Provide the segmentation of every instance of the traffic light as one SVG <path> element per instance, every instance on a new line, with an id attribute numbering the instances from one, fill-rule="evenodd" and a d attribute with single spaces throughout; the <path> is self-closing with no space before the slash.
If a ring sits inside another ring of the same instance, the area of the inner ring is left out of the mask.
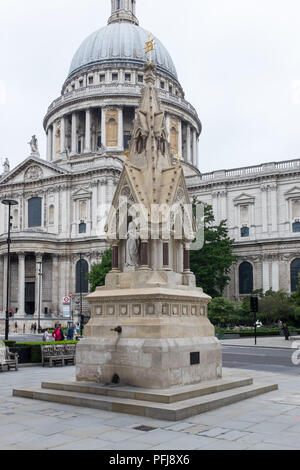
<path id="1" fill-rule="evenodd" d="M 258 313 L 259 311 L 259 306 L 258 297 L 251 297 L 250 301 L 251 311 L 251 312 L 255 313 Z"/>

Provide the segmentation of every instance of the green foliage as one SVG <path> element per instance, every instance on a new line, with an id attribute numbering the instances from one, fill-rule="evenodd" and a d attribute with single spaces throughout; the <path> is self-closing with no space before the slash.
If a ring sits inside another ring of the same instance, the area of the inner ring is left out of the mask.
<path id="1" fill-rule="evenodd" d="M 300 317 L 297 318 L 295 304 L 292 297 L 289 296 L 289 294 L 283 291 L 274 292 L 273 290 L 269 290 L 260 298 L 259 303 L 259 319 L 263 324 L 270 325 L 276 323 L 280 320 L 283 322 L 285 322 L 297 325 L 300 321 Z"/>
<path id="2" fill-rule="evenodd" d="M 300 307 L 300 273 L 299 271 L 298 278 L 298 282 L 296 291 L 292 296 L 296 304 L 296 305 Z"/>
<path id="3" fill-rule="evenodd" d="M 98 286 L 102 286 L 105 285 L 105 278 L 108 273 L 111 269 L 112 263 L 112 252 L 111 250 L 107 250 L 104 254 L 102 260 L 100 264 L 94 264 L 91 268 L 90 272 L 87 274 L 87 278 L 90 284 L 90 292 L 94 292 Z"/>
<path id="4" fill-rule="evenodd" d="M 237 257 L 232 254 L 234 240 L 228 236 L 228 230 L 225 220 L 221 221 L 219 225 L 215 225 L 215 221 L 211 205 L 205 205 L 204 210 L 204 245 L 202 249 L 197 251 L 191 251 L 191 269 L 194 273 L 196 277 L 197 285 L 203 288 L 204 292 L 213 297 L 221 297 L 225 288 L 231 279 L 229 275 L 232 264 L 237 261 Z M 195 211 L 195 203 L 194 208 Z"/>

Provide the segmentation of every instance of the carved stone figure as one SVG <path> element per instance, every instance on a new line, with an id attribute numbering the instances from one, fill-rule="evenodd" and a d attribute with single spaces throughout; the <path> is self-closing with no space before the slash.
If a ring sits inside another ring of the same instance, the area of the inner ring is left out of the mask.
<path id="1" fill-rule="evenodd" d="M 132 221 L 129 223 L 127 237 L 128 235 L 126 246 L 126 263 L 127 267 L 138 267 L 139 265 L 139 237 L 136 224 Z"/>
<path id="2" fill-rule="evenodd" d="M 25 180 L 29 180 L 38 179 L 42 177 L 43 176 L 43 172 L 41 168 L 39 166 L 35 165 L 30 167 L 29 167 L 25 174 Z"/>
<path id="3" fill-rule="evenodd" d="M 8 173 L 10 170 L 10 164 L 8 158 L 6 158 L 3 164 L 4 173 Z"/>
<path id="4" fill-rule="evenodd" d="M 28 144 L 30 145 L 32 154 L 37 154 L 39 153 L 38 146 L 38 141 L 35 135 L 33 136 L 32 136 L 31 140 Z"/>

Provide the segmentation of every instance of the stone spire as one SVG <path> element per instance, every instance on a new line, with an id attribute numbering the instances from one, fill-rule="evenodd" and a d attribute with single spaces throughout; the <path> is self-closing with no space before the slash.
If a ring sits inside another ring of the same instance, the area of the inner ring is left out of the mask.
<path id="1" fill-rule="evenodd" d="M 138 26 L 139 24 L 138 20 L 135 15 L 136 11 L 136 0 L 111 0 L 112 13 L 108 21 L 108 24 L 119 22 L 129 22 L 134 24 Z"/>

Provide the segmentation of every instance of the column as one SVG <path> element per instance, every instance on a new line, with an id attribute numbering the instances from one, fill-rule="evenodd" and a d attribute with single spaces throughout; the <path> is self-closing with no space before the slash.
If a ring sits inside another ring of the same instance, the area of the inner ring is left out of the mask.
<path id="1" fill-rule="evenodd" d="M 187 161 L 188 163 L 192 163 L 191 146 L 191 129 L 189 125 L 187 125 L 186 140 L 186 155 Z"/>
<path id="2" fill-rule="evenodd" d="M 63 153 L 64 153 L 66 148 L 65 141 L 65 117 L 62 117 L 61 120 L 61 127 L 60 144 L 60 152 Z"/>
<path id="3" fill-rule="evenodd" d="M 273 291 L 279 291 L 279 262 L 275 260 L 273 260 L 272 265 L 272 287 Z"/>
<path id="4" fill-rule="evenodd" d="M 118 146 L 122 151 L 124 148 L 124 136 L 123 126 L 124 128 L 123 119 L 123 109 L 119 109 L 118 112 Z"/>
<path id="5" fill-rule="evenodd" d="M 52 160 L 55 160 L 56 158 L 56 122 L 53 123 L 52 140 Z"/>
<path id="6" fill-rule="evenodd" d="M 183 271 L 183 267 L 184 265 L 183 260 L 183 256 L 184 252 L 183 251 L 183 247 L 182 242 L 177 242 L 177 250 L 178 248 L 177 257 L 177 271 L 178 273 L 182 273 Z"/>
<path id="7" fill-rule="evenodd" d="M 106 111 L 103 107 L 101 110 L 101 141 L 103 146 L 106 147 Z"/>
<path id="8" fill-rule="evenodd" d="M 4 314 L 6 311 L 6 307 L 7 291 L 7 277 L 8 259 L 8 255 L 4 255 L 3 258 L 3 310 Z"/>
<path id="9" fill-rule="evenodd" d="M 271 199 L 271 208 L 272 228 L 272 232 L 277 232 L 278 230 L 278 226 L 277 199 L 277 185 L 275 184 L 270 187 L 271 193 L 270 191 Z"/>
<path id="10" fill-rule="evenodd" d="M 53 138 L 52 133 L 53 135 L 53 130 L 51 126 L 49 126 L 47 134 L 47 161 L 51 162 L 52 160 L 52 142 Z"/>
<path id="11" fill-rule="evenodd" d="M 40 270 L 40 266 L 39 262 L 43 262 L 43 254 L 41 253 L 36 253 L 36 266 L 35 287 L 35 316 L 38 316 L 39 312 L 39 291 L 40 293 L 40 313 L 42 317 L 42 300 L 43 302 L 42 295 L 42 276 L 39 275 Z M 41 265 L 41 270 L 43 273 L 43 265 Z"/>
<path id="12" fill-rule="evenodd" d="M 169 269 L 170 262 L 169 261 L 169 244 L 168 242 L 164 242 L 163 245 L 163 268 L 165 269 Z"/>
<path id="13" fill-rule="evenodd" d="M 59 287 L 59 256 L 53 253 L 52 258 L 52 306 L 51 313 L 55 315 L 56 316 L 58 312 L 58 307 Z"/>
<path id="14" fill-rule="evenodd" d="M 98 206 L 98 183 L 97 181 L 93 181 L 92 184 L 92 212 L 91 216 L 92 222 L 92 232 L 95 236 L 97 234 L 97 230 Z"/>
<path id="15" fill-rule="evenodd" d="M 184 272 L 186 273 L 190 273 L 190 250 L 189 245 L 185 244 L 183 246 L 183 254 L 184 268 Z"/>
<path id="16" fill-rule="evenodd" d="M 193 165 L 196 166 L 197 166 L 197 138 L 196 131 L 194 128 L 192 132 L 193 138 Z"/>
<path id="17" fill-rule="evenodd" d="M 18 253 L 18 316 L 22 318 L 25 314 L 25 253 Z"/>
<path id="18" fill-rule="evenodd" d="M 200 171 L 201 165 L 200 159 L 199 148 L 199 139 L 197 139 L 197 146 L 196 150 L 197 154 L 197 167 Z"/>
<path id="19" fill-rule="evenodd" d="M 116 272 L 117 271 L 119 271 L 119 247 L 116 243 L 112 248 L 112 270 Z"/>
<path id="20" fill-rule="evenodd" d="M 268 187 L 266 186 L 262 186 L 261 189 L 262 209 L 262 230 L 264 233 L 268 232 L 268 216 L 267 199 L 267 195 Z"/>
<path id="21" fill-rule="evenodd" d="M 178 122 L 178 152 L 180 155 L 183 160 L 185 158 L 183 158 L 182 141 L 182 123 L 180 119 Z"/>
<path id="22" fill-rule="evenodd" d="M 148 240 L 142 240 L 141 243 L 141 268 L 139 269 L 149 269 L 149 244 Z"/>
<path id="23" fill-rule="evenodd" d="M 74 112 L 72 114 L 72 128 L 71 133 L 72 137 L 71 146 L 71 151 L 72 155 L 75 155 L 77 152 L 77 114 L 78 113 Z"/>
<path id="24" fill-rule="evenodd" d="M 91 111 L 92 110 L 88 109 L 86 111 L 86 116 L 85 135 L 85 147 L 84 152 L 86 153 L 90 153 L 91 151 Z"/>
<path id="25" fill-rule="evenodd" d="M 269 290 L 270 288 L 269 271 L 269 262 L 265 260 L 263 262 L 263 291 L 265 292 Z"/>

